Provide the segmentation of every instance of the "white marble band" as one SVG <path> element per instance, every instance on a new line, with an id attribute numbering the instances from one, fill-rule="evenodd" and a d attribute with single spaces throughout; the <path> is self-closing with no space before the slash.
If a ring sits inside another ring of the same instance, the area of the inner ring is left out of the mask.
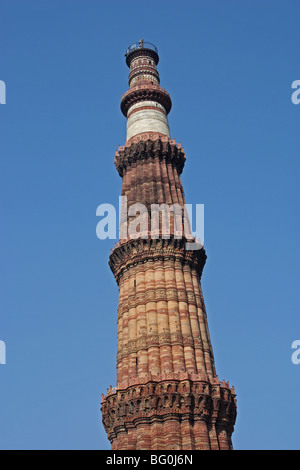
<path id="1" fill-rule="evenodd" d="M 128 111 L 127 128 L 127 135 L 126 140 L 128 140 L 132 137 L 140 133 L 147 132 L 156 132 L 164 134 L 170 137 L 169 125 L 165 109 L 163 106 L 156 102 L 152 101 L 142 101 L 130 107 Z"/>

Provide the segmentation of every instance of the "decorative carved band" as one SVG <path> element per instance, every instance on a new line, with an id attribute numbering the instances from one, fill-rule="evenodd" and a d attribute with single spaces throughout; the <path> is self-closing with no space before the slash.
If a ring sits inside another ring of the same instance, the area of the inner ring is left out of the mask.
<path id="1" fill-rule="evenodd" d="M 161 162 L 164 158 L 167 162 L 171 162 L 177 169 L 179 174 L 181 174 L 186 160 L 184 149 L 179 144 L 165 136 L 155 135 L 143 134 L 134 140 L 132 139 L 127 145 L 120 147 L 115 156 L 115 165 L 121 177 L 123 177 L 124 173 L 128 167 L 140 160 L 145 161 L 151 158 L 159 158 Z"/>
<path id="2" fill-rule="evenodd" d="M 130 74 L 129 75 L 129 87 L 131 83 L 131 82 L 139 76 L 148 75 L 150 76 L 159 83 L 160 83 L 160 80 L 159 75 L 156 69 L 153 67 L 147 66 L 149 67 L 144 66 L 140 66 L 131 70 Z"/>
<path id="3" fill-rule="evenodd" d="M 141 85 L 135 86 L 130 89 L 122 96 L 121 101 L 121 110 L 125 117 L 127 117 L 127 113 L 129 108 L 134 104 L 141 101 L 155 101 L 161 104 L 166 109 L 167 115 L 170 111 L 172 106 L 172 102 L 170 96 L 167 91 L 159 86 L 154 84 L 152 86 L 150 83 L 146 85 Z"/>
<path id="4" fill-rule="evenodd" d="M 176 419 L 180 421 L 184 419 L 201 420 L 212 423 L 225 429 L 231 435 L 236 419 L 236 401 L 234 388 L 230 388 L 227 384 L 218 382 L 218 379 L 210 381 L 199 378 L 195 381 L 190 379 L 184 380 L 171 378 L 168 380 L 160 381 L 153 379 L 146 383 L 133 385 L 125 389 L 113 389 L 106 397 L 102 396 L 102 407 L 103 423 L 109 438 L 112 441 L 117 437 L 118 433 L 126 431 L 129 426 L 135 426 L 139 423 L 150 424 L 157 420 Z"/>
<path id="5" fill-rule="evenodd" d="M 166 346 L 167 345 L 172 347 L 176 345 L 189 346 L 195 349 L 200 349 L 204 352 L 207 352 L 212 358 L 213 356 L 212 351 L 203 347 L 203 343 L 201 337 L 195 337 L 195 338 L 191 335 L 184 335 L 180 333 L 176 333 L 170 334 L 163 333 L 163 334 L 143 336 L 135 340 L 128 341 L 128 345 L 120 348 L 117 357 L 117 362 L 119 362 L 128 356 L 128 354 L 135 353 L 141 350 L 156 347 Z"/>
<path id="6" fill-rule="evenodd" d="M 179 261 L 183 264 L 189 264 L 198 272 L 200 279 L 207 256 L 203 247 L 198 250 L 191 250 L 187 251 L 185 248 L 186 239 L 169 239 L 157 239 L 143 240 L 145 239 L 130 240 L 123 243 L 119 243 L 114 250 L 112 250 L 109 261 L 110 267 L 118 283 L 124 271 L 135 265 L 145 263 L 149 261 L 164 260 L 170 260 Z"/>
<path id="7" fill-rule="evenodd" d="M 154 302 L 165 301 L 186 302 L 190 305 L 194 305 L 197 309 L 198 303 L 195 294 L 192 292 L 187 292 L 185 288 L 180 289 L 179 287 L 173 288 L 167 287 L 161 288 L 152 288 L 146 287 L 143 292 L 133 292 L 132 294 L 128 293 L 127 299 L 122 300 L 122 309 L 119 309 L 118 318 L 122 315 L 122 310 L 125 311 L 129 310 L 131 308 L 136 308 L 141 305 L 146 305 L 144 304 L 150 301 L 156 301 Z M 199 294 L 199 299 L 201 306 L 202 310 L 205 311 L 204 301 Z M 144 272 L 145 270 L 139 268 L 139 272 Z"/>

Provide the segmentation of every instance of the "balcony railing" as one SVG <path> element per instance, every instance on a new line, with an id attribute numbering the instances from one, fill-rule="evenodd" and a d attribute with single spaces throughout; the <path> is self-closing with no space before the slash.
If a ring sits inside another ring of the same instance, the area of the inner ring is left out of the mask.
<path id="1" fill-rule="evenodd" d="M 126 51 L 125 56 L 127 56 L 132 52 L 139 49 L 149 49 L 155 51 L 157 54 L 158 52 L 156 46 L 151 43 L 140 40 L 141 41 L 132 44 L 128 47 Z"/>

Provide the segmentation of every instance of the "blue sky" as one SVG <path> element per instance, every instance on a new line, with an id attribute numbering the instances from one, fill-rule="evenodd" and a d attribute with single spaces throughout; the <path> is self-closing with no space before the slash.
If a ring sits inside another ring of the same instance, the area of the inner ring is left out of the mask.
<path id="1" fill-rule="evenodd" d="M 7 365 L 0 365 L 0 448 L 5 449 L 110 449 L 99 415 L 101 395 L 110 384 L 115 385 L 117 287 L 107 263 L 114 241 L 99 241 L 96 236 L 96 207 L 102 203 L 117 204 L 122 184 L 114 166 L 115 149 L 124 144 L 126 121 L 119 108 L 121 95 L 127 90 L 128 69 L 123 58 L 127 46 L 142 37 L 158 46 L 160 57 L 159 69 L 162 85 L 172 95 L 173 107 L 169 117 L 171 136 L 184 145 L 187 160 L 182 179 L 188 204 L 205 204 L 205 245 L 208 258 L 202 282 L 218 375 L 235 386 L 238 397 L 238 415 L 233 441 L 235 449 L 299 449 L 299 403 L 300 365 L 291 364 L 292 342 L 300 337 L 299 304 L 299 137 L 300 107 L 291 103 L 291 83 L 299 78 L 299 0 L 284 0 L 142 1 L 59 0 L 2 0 L 0 6 L 0 77 L 7 85 L 7 105 L 0 105 L 0 199 L 1 233 L 0 237 L 1 289 L 0 338 L 7 344 Z"/>

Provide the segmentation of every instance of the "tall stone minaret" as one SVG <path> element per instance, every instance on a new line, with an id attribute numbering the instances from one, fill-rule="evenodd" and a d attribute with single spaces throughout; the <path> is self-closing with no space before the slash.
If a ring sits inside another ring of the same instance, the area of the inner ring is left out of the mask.
<path id="1" fill-rule="evenodd" d="M 236 418 L 236 402 L 234 388 L 224 381 L 220 382 L 216 374 L 200 280 L 206 257 L 204 249 L 201 245 L 194 249 L 188 249 L 187 241 L 191 241 L 189 230 L 180 230 L 180 224 L 172 206 L 183 210 L 179 217 L 183 227 L 186 220 L 184 209 L 185 200 L 180 175 L 184 166 L 185 158 L 184 149 L 171 138 L 167 116 L 172 106 L 169 94 L 161 87 L 157 66 L 159 59 L 156 47 L 142 40 L 129 48 L 126 53 L 126 63 L 130 67 L 129 80 L 130 89 L 121 97 L 121 109 L 127 120 L 127 133 L 125 145 L 117 151 L 115 159 L 116 167 L 123 181 L 122 196 L 127 206 L 121 217 L 120 240 L 111 253 L 109 263 L 119 287 L 117 371 L 117 386 L 107 390 L 106 396 L 102 396 L 103 423 L 113 450 L 232 450 L 231 436 Z M 131 236 L 130 227 L 136 218 L 129 210 L 137 204 L 142 204 L 148 210 L 139 215 L 140 229 L 138 236 Z M 161 210 L 162 204 L 170 208 L 171 227 L 166 235 Z"/>

